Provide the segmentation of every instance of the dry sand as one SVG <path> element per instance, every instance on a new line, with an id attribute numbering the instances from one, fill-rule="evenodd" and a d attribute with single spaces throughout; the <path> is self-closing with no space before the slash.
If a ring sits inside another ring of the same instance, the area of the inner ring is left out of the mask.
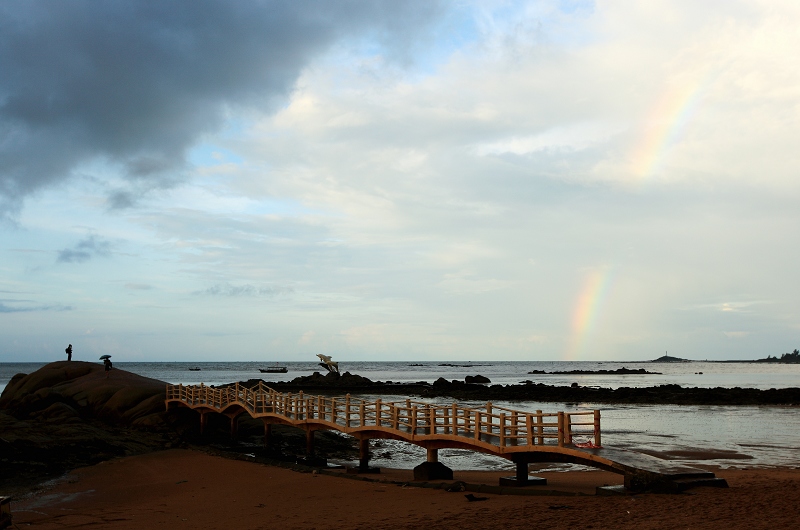
<path id="1" fill-rule="evenodd" d="M 729 489 L 697 488 L 680 495 L 649 494 L 617 497 L 577 496 L 523 496 L 476 493 L 486 501 L 468 502 L 465 494 L 300 472 L 186 450 L 171 450 L 109 461 L 72 472 L 65 480 L 47 490 L 12 503 L 13 522 L 20 528 L 54 529 L 69 528 L 96 529 L 197 528 L 209 529 L 376 528 L 475 529 L 479 528 L 660 529 L 693 528 L 726 529 L 800 529 L 800 469 L 713 470 L 729 481 Z M 592 493 L 597 485 L 621 483 L 621 476 L 599 471 L 544 473 L 550 483 L 542 489 Z M 455 480 L 496 485 L 500 473 L 478 472 L 455 472 Z M 372 479 L 411 481 L 411 470 L 386 470 Z"/>

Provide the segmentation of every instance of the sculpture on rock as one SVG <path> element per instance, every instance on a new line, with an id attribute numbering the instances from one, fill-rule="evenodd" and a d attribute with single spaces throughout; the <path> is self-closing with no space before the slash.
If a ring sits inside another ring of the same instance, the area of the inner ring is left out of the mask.
<path id="1" fill-rule="evenodd" d="M 317 356 L 322 362 L 318 364 L 329 371 L 328 372 L 339 374 L 338 362 L 332 361 L 331 357 L 323 354 L 317 354 Z"/>

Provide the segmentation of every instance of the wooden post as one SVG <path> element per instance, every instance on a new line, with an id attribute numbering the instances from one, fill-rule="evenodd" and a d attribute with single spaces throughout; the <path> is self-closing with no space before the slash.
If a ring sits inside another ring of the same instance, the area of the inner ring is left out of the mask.
<path id="1" fill-rule="evenodd" d="M 443 433 L 446 434 L 453 434 L 451 429 L 450 426 L 449 415 L 450 409 L 448 408 L 443 408 Z"/>
<path id="2" fill-rule="evenodd" d="M 563 411 L 558 411 L 558 446 L 563 448 L 564 444 L 564 426 L 565 420 L 564 416 L 565 416 Z"/>
<path id="3" fill-rule="evenodd" d="M 425 408 L 425 413 L 427 428 L 427 434 L 435 434 L 435 425 L 432 423 L 436 420 L 433 416 L 433 409 L 429 403 Z"/>
<path id="4" fill-rule="evenodd" d="M 481 412 L 477 410 L 474 411 L 475 415 L 475 423 L 474 427 L 475 427 L 474 437 L 476 441 L 480 441 L 481 419 Z"/>
<path id="5" fill-rule="evenodd" d="M 543 428 L 543 419 L 541 410 L 536 410 L 537 418 L 536 416 L 537 429 L 536 427 L 537 433 L 537 441 L 538 445 L 544 445 Z"/>
<path id="6" fill-rule="evenodd" d="M 295 419 L 302 420 L 302 413 L 304 398 L 304 394 L 301 389 L 295 399 L 294 407 Z"/>
<path id="7" fill-rule="evenodd" d="M 572 444 L 572 419 L 571 414 L 565 412 L 565 444 Z"/>
<path id="8" fill-rule="evenodd" d="M 366 425 L 366 411 L 364 402 L 362 401 L 359 408 L 360 423 L 359 426 L 362 427 Z"/>
<path id="9" fill-rule="evenodd" d="M 452 434 L 457 435 L 458 435 L 458 420 L 457 411 L 458 411 L 457 407 L 455 403 L 453 403 L 452 406 L 452 419 L 453 425 Z"/>
<path id="10" fill-rule="evenodd" d="M 600 414 L 600 410 L 594 410 L 594 445 L 601 448 L 601 437 L 600 418 L 601 418 Z"/>
<path id="11" fill-rule="evenodd" d="M 346 394 L 345 405 L 345 427 L 348 428 L 350 427 L 350 393 Z"/>
<path id="12" fill-rule="evenodd" d="M 439 461 L 438 456 L 438 449 L 429 447 L 428 449 L 427 447 L 427 462 L 431 463 L 435 463 Z"/>
<path id="13" fill-rule="evenodd" d="M 396 404 L 391 404 L 391 408 L 392 428 L 395 430 L 399 430 L 399 425 L 398 408 Z"/>
<path id="14" fill-rule="evenodd" d="M 499 418 L 499 443 L 500 447 L 505 447 L 506 443 L 505 430 L 505 425 L 506 417 L 505 413 L 500 413 Z"/>
<path id="15" fill-rule="evenodd" d="M 529 447 L 533 445 L 533 422 L 531 414 L 526 414 L 526 443 Z"/>
<path id="16" fill-rule="evenodd" d="M 206 413 L 202 411 L 200 413 L 200 433 L 202 436 L 205 432 L 206 424 L 207 424 Z"/>
<path id="17" fill-rule="evenodd" d="M 412 436 L 416 436 L 417 420 L 417 408 L 415 404 L 411 409 L 411 415 L 412 413 L 411 422 L 411 432 Z"/>
<path id="18" fill-rule="evenodd" d="M 381 419 L 382 413 L 382 401 L 379 397 L 375 403 L 375 424 L 377 427 L 381 427 L 382 423 Z"/>
<path id="19" fill-rule="evenodd" d="M 515 411 L 511 413 L 510 422 L 510 428 L 509 428 L 511 440 L 511 445 L 517 445 L 519 433 L 519 429 L 518 424 L 519 420 L 518 417 L 518 413 Z"/>

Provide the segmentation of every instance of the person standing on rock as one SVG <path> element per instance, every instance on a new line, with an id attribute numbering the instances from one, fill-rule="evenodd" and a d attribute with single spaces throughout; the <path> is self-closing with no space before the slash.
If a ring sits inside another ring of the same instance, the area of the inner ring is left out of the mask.
<path id="1" fill-rule="evenodd" d="M 107 379 L 109 376 L 110 371 L 112 368 L 112 364 L 109 358 L 107 357 L 103 360 L 104 364 L 106 377 Z"/>
<path id="2" fill-rule="evenodd" d="M 65 351 L 68 357 L 67 361 L 71 361 L 72 357 L 72 346 L 73 345 L 69 344 Z"/>

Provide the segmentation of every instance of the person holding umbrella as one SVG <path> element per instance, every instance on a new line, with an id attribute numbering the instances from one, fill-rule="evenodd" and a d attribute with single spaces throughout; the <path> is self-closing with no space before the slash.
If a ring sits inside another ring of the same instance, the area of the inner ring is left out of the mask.
<path id="1" fill-rule="evenodd" d="M 109 377 L 109 373 L 112 368 L 112 364 L 110 360 L 111 355 L 104 355 L 99 358 L 103 360 L 106 376 L 107 379 Z"/>

